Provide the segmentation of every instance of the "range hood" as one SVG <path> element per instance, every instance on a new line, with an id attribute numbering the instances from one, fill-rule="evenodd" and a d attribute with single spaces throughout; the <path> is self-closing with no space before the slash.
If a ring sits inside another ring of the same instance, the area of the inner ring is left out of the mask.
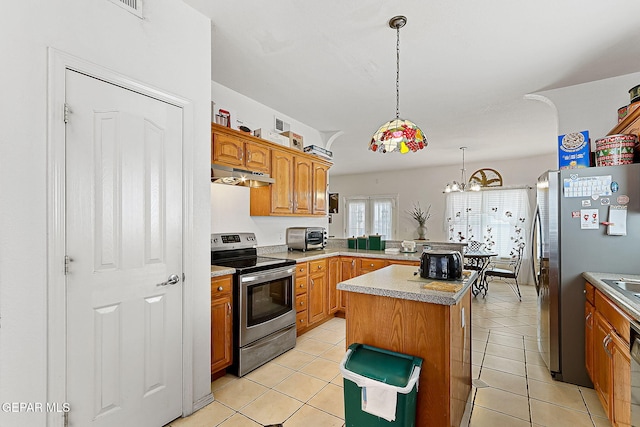
<path id="1" fill-rule="evenodd" d="M 256 172 L 215 164 L 211 164 L 212 177 L 211 180 L 214 183 L 252 187 L 256 187 L 268 185 L 273 183 L 276 181 L 267 174 Z"/>

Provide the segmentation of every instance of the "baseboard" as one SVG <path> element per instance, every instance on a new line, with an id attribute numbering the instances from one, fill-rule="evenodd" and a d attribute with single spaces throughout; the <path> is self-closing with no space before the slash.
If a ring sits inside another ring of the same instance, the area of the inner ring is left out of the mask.
<path id="1" fill-rule="evenodd" d="M 213 393 L 209 393 L 201 398 L 195 402 L 194 403 L 193 408 L 193 412 L 195 412 L 199 410 L 208 405 L 214 401 Z"/>

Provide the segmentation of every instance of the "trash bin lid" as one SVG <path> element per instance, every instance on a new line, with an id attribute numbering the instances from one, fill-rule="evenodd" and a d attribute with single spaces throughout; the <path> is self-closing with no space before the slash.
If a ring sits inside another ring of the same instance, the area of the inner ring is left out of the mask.
<path id="1" fill-rule="evenodd" d="M 412 356 L 358 343 L 353 343 L 349 347 L 352 351 L 348 359 L 345 364 L 345 369 L 362 376 L 387 384 L 399 387 L 406 387 L 411 376 L 414 366 L 422 366 L 422 358 Z"/>

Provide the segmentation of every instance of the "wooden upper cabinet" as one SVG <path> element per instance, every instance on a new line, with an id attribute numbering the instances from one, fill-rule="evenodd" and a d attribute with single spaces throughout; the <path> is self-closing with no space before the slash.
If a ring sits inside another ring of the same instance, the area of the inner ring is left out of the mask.
<path id="1" fill-rule="evenodd" d="M 293 184 L 294 162 L 293 155 L 287 152 L 279 150 L 271 150 L 272 177 L 276 182 L 269 187 L 262 187 L 266 191 L 271 193 L 271 213 L 276 214 L 283 214 L 292 213 L 293 207 Z"/>
<path id="2" fill-rule="evenodd" d="M 328 173 L 331 163 L 316 156 L 273 143 L 236 130 L 212 123 L 212 163 L 269 174 L 276 183 L 260 187 L 250 187 L 250 216 L 318 216 L 327 214 L 327 193 Z"/>
<path id="3" fill-rule="evenodd" d="M 294 174 L 294 200 L 293 213 L 300 214 L 306 214 L 308 215 L 312 213 L 312 186 L 313 182 L 312 177 L 313 172 L 311 159 L 296 157 L 294 161 L 295 165 Z"/>
<path id="4" fill-rule="evenodd" d="M 250 142 L 245 142 L 245 165 L 249 170 L 267 173 L 270 173 L 271 168 L 270 167 L 271 157 L 270 152 L 270 148 L 258 143 Z"/>
<path id="5" fill-rule="evenodd" d="M 327 213 L 327 185 L 328 181 L 327 176 L 329 167 L 326 165 L 321 163 L 313 162 L 313 214 L 323 215 Z"/>
<path id="6" fill-rule="evenodd" d="M 212 132 L 212 141 L 213 145 L 212 152 L 212 163 L 221 164 L 234 167 L 244 166 L 244 143 L 240 138 L 233 136 L 215 132 Z"/>
<path id="7" fill-rule="evenodd" d="M 212 130 L 212 163 L 221 164 L 226 166 L 243 168 L 255 172 L 270 173 L 270 147 L 264 143 L 252 140 L 250 136 L 243 137 L 241 134 L 236 135 Z"/>

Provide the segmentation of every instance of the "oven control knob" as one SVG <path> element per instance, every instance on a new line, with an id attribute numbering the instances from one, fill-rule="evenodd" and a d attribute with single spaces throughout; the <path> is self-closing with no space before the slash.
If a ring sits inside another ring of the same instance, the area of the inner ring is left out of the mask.
<path id="1" fill-rule="evenodd" d="M 217 244 L 218 242 L 218 238 L 214 238 L 212 241 L 214 241 L 212 242 Z"/>

